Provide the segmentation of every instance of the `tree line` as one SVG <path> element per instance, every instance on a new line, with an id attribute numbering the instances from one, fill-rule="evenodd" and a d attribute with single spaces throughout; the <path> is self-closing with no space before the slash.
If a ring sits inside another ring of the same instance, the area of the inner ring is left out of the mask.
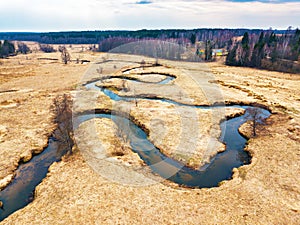
<path id="1" fill-rule="evenodd" d="M 0 57 L 3 58 L 7 57 L 11 55 L 14 55 L 15 53 L 15 48 L 14 44 L 6 40 L 2 43 L 0 40 Z"/>
<path id="2" fill-rule="evenodd" d="M 241 41 L 232 41 L 231 45 L 228 46 L 228 54 L 226 58 L 226 64 L 233 66 L 242 66 L 265 69 L 285 72 L 300 73 L 300 30 L 298 29 L 294 30 L 294 31 L 289 28 L 284 34 L 277 34 L 272 31 L 262 31 L 259 35 L 251 34 L 245 32 Z"/>
<path id="3" fill-rule="evenodd" d="M 15 48 L 15 44 L 9 41 L 5 40 L 3 41 L 5 42 L 0 41 L 0 58 L 5 58 L 10 56 L 14 56 L 19 53 L 22 54 L 26 54 L 32 51 L 30 49 L 25 43 L 22 42 L 18 42 L 17 45 L 17 49 Z M 71 57 L 65 46 L 59 46 L 58 50 L 61 54 L 61 57 L 64 64 L 66 64 L 71 61 Z M 56 52 L 56 50 L 51 45 L 47 44 L 40 44 L 39 46 L 40 50 L 46 53 Z"/>
<path id="4" fill-rule="evenodd" d="M 233 66 L 243 66 L 288 72 L 298 73 L 300 71 L 299 64 L 300 33 L 299 29 L 293 30 L 289 28 L 286 30 L 282 30 L 240 29 L 202 29 L 184 30 L 180 29 L 160 30 L 116 31 L 93 31 L 34 33 L 0 33 L 0 40 L 35 41 L 40 43 L 40 49 L 45 52 L 50 52 L 55 51 L 50 44 L 90 44 L 94 46 L 98 45 L 97 49 L 95 47 L 91 50 L 96 50 L 103 52 L 107 52 L 117 48 L 122 52 L 136 54 L 147 54 L 151 56 L 172 59 L 180 59 L 187 56 L 183 49 L 188 46 L 195 50 L 194 54 L 206 61 L 210 61 L 214 60 L 213 54 L 213 49 L 222 49 L 224 53 L 228 52 L 226 59 L 226 64 Z M 151 51 L 151 46 L 137 46 L 131 49 L 119 48 L 121 46 L 136 42 L 142 43 L 146 41 L 159 41 L 168 42 L 171 44 L 161 44 Z M 13 53 L 12 46 L 5 41 L 3 51 L 0 57 L 5 57 Z M 170 47 L 173 44 L 183 46 L 179 48 Z M 26 46 L 19 46 L 19 49 L 23 49 L 26 53 Z"/>
<path id="5" fill-rule="evenodd" d="M 9 56 L 13 56 L 17 54 L 17 53 L 26 54 L 30 52 L 30 48 L 24 43 L 20 42 L 17 43 L 17 50 L 15 47 L 14 43 L 11 42 L 7 40 L 2 41 L 4 42 L 0 41 L 0 58 L 5 58 Z"/>
<path id="6" fill-rule="evenodd" d="M 189 39 L 193 45 L 196 41 L 203 41 L 210 40 L 217 43 L 219 46 L 217 47 L 224 47 L 225 43 L 232 38 L 236 36 L 241 36 L 246 32 L 259 34 L 261 30 L 257 29 L 195 29 L 191 30 L 179 29 L 172 29 L 152 30 L 142 29 L 144 30 L 130 31 L 84 31 L 62 32 L 35 33 L 13 32 L 6 32 L 0 33 L 0 39 L 5 40 L 28 41 L 33 41 L 45 44 L 97 44 L 102 41 L 109 38 L 113 38 L 120 37 L 124 38 L 143 39 Z M 278 30 L 273 31 L 277 33 L 281 33 L 284 31 Z"/>

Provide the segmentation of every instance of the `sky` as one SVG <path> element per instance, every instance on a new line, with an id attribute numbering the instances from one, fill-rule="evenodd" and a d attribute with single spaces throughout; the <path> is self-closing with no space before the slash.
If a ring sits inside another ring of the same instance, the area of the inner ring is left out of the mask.
<path id="1" fill-rule="evenodd" d="M 289 25 L 293 28 L 300 27 L 300 0 L 213 0 L 209 1 L 201 0 L 42 0 L 0 0 L 0 32 L 19 31 L 37 32 L 58 31 L 97 30 L 128 30 L 151 29 L 167 29 L 178 28 L 183 29 L 206 28 L 258 28 L 267 29 L 271 27 L 274 29 L 286 29 Z"/>

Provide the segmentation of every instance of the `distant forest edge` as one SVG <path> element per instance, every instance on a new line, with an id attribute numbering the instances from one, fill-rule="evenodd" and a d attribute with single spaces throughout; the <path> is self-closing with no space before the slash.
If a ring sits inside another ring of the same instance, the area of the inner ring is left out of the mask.
<path id="1" fill-rule="evenodd" d="M 168 30 L 149 30 L 127 31 L 82 31 L 60 32 L 37 33 L 23 32 L 10 32 L 0 33 L 0 39 L 5 40 L 29 41 L 33 41 L 46 44 L 96 44 L 108 38 L 118 37 L 129 38 L 143 39 L 147 38 L 154 39 L 168 39 L 191 38 L 193 34 L 196 36 L 197 40 L 202 41 L 207 40 L 211 40 L 215 38 L 218 38 L 222 40 L 228 40 L 236 36 L 242 36 L 245 32 L 257 34 L 259 35 L 262 30 L 256 29 L 252 30 L 248 29 L 199 29 L 189 30 L 172 29 Z M 277 34 L 283 34 L 286 32 L 282 30 L 275 30 L 274 32 Z"/>
<path id="2" fill-rule="evenodd" d="M 300 32 L 298 28 L 294 30 L 290 27 L 286 30 L 281 30 L 241 29 L 205 29 L 183 30 L 174 29 L 172 30 L 150 30 L 128 31 L 87 31 L 36 33 L 18 33 L 12 32 L 0 33 L 0 40 L 31 41 L 38 42 L 42 44 L 88 44 L 93 45 L 92 50 L 107 52 L 117 48 L 120 52 L 136 54 L 144 54 L 160 58 L 179 59 L 186 59 L 212 61 L 219 57 L 226 57 L 225 64 L 232 66 L 243 66 L 270 70 L 294 73 L 300 73 Z M 167 44 L 161 44 L 153 50 L 153 46 L 149 45 L 143 48 L 141 46 L 132 50 L 119 47 L 128 44 L 135 42 L 147 43 L 143 41 L 165 41 L 165 43 L 173 43 L 184 48 L 174 48 Z M 186 55 L 185 48 L 194 54 L 192 57 Z M 99 47 L 95 48 L 96 44 Z"/>

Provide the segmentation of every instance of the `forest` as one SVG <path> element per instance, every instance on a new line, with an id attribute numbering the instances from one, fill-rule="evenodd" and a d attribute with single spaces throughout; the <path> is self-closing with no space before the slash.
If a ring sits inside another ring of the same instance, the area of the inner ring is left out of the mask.
<path id="1" fill-rule="evenodd" d="M 195 51 L 195 55 L 199 55 L 199 52 L 203 52 L 202 59 L 206 61 L 212 61 L 216 59 L 212 54 L 213 49 L 222 49 L 226 56 L 225 64 L 232 66 L 243 66 L 270 70 L 295 73 L 300 73 L 300 30 L 289 27 L 287 30 L 274 30 L 270 28 L 269 30 L 253 29 L 202 29 L 184 30 L 180 29 L 164 30 L 152 30 L 124 31 L 87 31 L 36 33 L 0 33 L 0 40 L 6 40 L 0 46 L 0 57 L 7 57 L 16 51 L 9 41 L 31 41 L 40 42 L 41 50 L 47 52 L 49 44 L 90 44 L 92 50 L 103 52 L 107 52 L 120 46 L 134 42 L 141 42 L 149 40 L 154 41 L 163 41 L 176 44 L 183 46 L 190 46 L 193 51 Z M 143 50 L 142 53 L 146 52 L 153 56 L 171 59 L 180 59 L 180 55 L 184 54 L 181 48 L 172 51 L 168 50 L 168 46 L 161 46 L 159 54 Z M 24 53 L 29 51 L 24 44 L 17 47 L 19 52 Z M 119 49 L 122 52 L 130 53 L 130 50 Z M 131 54 L 141 54 L 141 50 Z M 146 48 L 151 49 L 151 45 Z M 95 48 L 96 44 L 99 47 Z"/>
<path id="2" fill-rule="evenodd" d="M 15 48 L 14 44 L 6 40 L 2 43 L 0 40 L 0 58 L 4 58 L 15 54 Z"/>
<path id="3" fill-rule="evenodd" d="M 295 32 L 289 29 L 283 34 L 278 35 L 271 31 L 261 32 L 260 35 L 254 34 L 250 34 L 247 32 L 245 32 L 241 41 L 231 41 L 228 47 L 228 54 L 226 58 L 226 64 L 233 66 L 242 66 L 265 69 L 284 72 L 300 73 L 300 30 L 296 28 Z"/>
<path id="4" fill-rule="evenodd" d="M 192 43 L 198 40 L 198 41 L 211 40 L 223 43 L 227 41 L 236 36 L 242 36 L 246 32 L 258 34 L 262 31 L 258 29 L 254 30 L 246 29 L 199 29 L 187 30 L 179 29 L 157 30 L 152 30 L 142 29 L 144 30 L 130 31 L 83 31 L 61 32 L 36 33 L 26 32 L 4 32 L 0 33 L 0 39 L 3 40 L 31 41 L 33 41 L 45 44 L 97 44 L 105 39 L 117 37 L 139 39 L 190 39 Z M 280 30 L 276 30 L 273 32 L 280 34 L 284 32 Z"/>

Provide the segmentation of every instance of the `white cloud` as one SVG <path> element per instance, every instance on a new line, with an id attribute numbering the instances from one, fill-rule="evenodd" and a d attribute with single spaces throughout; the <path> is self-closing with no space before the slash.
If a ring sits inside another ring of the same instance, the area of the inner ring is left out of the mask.
<path id="1" fill-rule="evenodd" d="M 295 27 L 300 24 L 300 2 L 280 3 L 274 3 L 248 2 L 244 3 L 221 0 L 206 1 L 202 0 L 152 0 L 150 4 L 135 4 L 139 1 L 133 0 L 121 0 L 117 1 L 103 0 L 63 0 L 65 1 L 57 0 L 45 1 L 31 0 L 25 1 L 19 0 L 1 1 L 0 16 L 0 20 L 6 23 L 1 22 L 0 31 L 37 31 L 60 30 L 94 30 L 111 29 L 174 28 L 222 27 L 236 27 L 267 28 L 271 26 L 277 28 L 285 28 L 291 25 Z"/>

